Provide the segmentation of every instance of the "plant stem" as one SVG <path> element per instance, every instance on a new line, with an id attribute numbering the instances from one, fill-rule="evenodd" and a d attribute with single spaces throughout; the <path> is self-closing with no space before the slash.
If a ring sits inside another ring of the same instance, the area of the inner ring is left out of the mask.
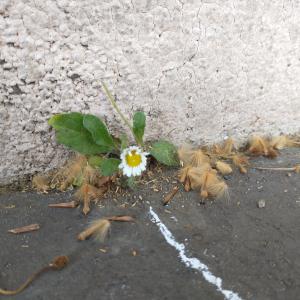
<path id="1" fill-rule="evenodd" d="M 102 84 L 104 91 L 112 105 L 115 109 L 121 118 L 124 122 L 129 128 L 135 138 L 134 134 L 133 129 L 129 121 L 123 114 L 120 110 L 113 96 L 112 96 L 105 83 L 102 82 Z"/>
<path id="2" fill-rule="evenodd" d="M 294 167 L 260 167 L 252 166 L 251 168 L 259 170 L 266 170 L 281 171 L 295 171 L 296 168 Z"/>

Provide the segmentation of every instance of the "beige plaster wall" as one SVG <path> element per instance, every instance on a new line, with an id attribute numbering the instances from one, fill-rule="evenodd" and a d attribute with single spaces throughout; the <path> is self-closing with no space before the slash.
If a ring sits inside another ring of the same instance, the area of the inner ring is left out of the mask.
<path id="1" fill-rule="evenodd" d="M 300 105 L 300 10 L 299 1 L 211 0 L 204 1 L 182 0 L 175 1 L 133 0 L 0 0 L 0 183 L 6 183 L 24 175 L 54 167 L 60 164 L 67 154 L 63 147 L 57 145 L 46 121 L 54 113 L 76 111 L 95 113 L 104 118 L 117 132 L 120 128 L 120 124 L 100 89 L 100 81 L 104 80 L 116 95 L 122 110 L 128 115 L 138 109 L 145 110 L 148 120 L 147 139 L 166 137 L 178 144 L 186 140 L 197 143 L 218 141 L 229 135 L 242 140 L 253 132 L 276 134 L 281 132 L 292 133 L 299 131 Z"/>

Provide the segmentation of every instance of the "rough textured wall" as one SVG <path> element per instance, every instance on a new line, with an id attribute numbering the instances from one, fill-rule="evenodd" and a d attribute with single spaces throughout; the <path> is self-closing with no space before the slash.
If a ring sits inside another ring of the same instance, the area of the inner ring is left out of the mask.
<path id="1" fill-rule="evenodd" d="M 76 111 L 97 113 L 118 131 L 119 124 L 109 104 L 100 91 L 100 81 L 104 80 L 117 96 L 121 108 L 128 116 L 136 109 L 143 109 L 148 117 L 147 138 L 167 137 L 178 143 L 187 140 L 197 143 L 220 140 L 228 135 L 243 139 L 253 131 L 272 133 L 299 131 L 300 103 L 300 9 L 298 1 L 290 1 L 191 0 L 165 1 L 143 0 L 0 0 L 0 152 L 0 182 L 7 182 L 18 176 L 57 166 L 66 155 L 63 147 L 57 146 L 46 121 L 52 113 Z"/>

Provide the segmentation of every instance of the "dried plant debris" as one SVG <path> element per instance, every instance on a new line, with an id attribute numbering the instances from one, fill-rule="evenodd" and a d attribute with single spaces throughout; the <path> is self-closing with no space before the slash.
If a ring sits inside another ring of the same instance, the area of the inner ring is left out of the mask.
<path id="1" fill-rule="evenodd" d="M 210 154 L 214 154 L 220 157 L 224 157 L 226 158 L 233 153 L 234 153 L 235 148 L 234 141 L 232 138 L 229 138 L 225 140 L 225 141 L 222 145 L 216 144 L 215 144 L 211 147 Z"/>
<path id="2" fill-rule="evenodd" d="M 194 151 L 191 145 L 182 145 L 178 150 L 178 155 L 180 162 L 182 166 L 185 165 L 190 165 L 191 163 L 191 159 Z"/>
<path id="3" fill-rule="evenodd" d="M 83 213 L 87 215 L 90 211 L 90 203 L 93 201 L 97 203 L 105 194 L 114 178 L 111 176 L 102 176 L 99 170 L 89 165 L 86 157 L 82 155 L 78 155 L 72 159 L 63 167 L 55 172 L 46 176 L 36 176 L 33 180 L 33 186 L 39 191 L 46 192 L 50 189 L 57 189 L 61 191 L 64 191 L 74 186 L 79 187 L 74 196 L 75 200 L 69 202 L 65 202 L 49 205 L 50 207 L 65 208 L 70 208 L 77 207 L 81 202 L 83 205 Z"/>
<path id="4" fill-rule="evenodd" d="M 193 166 L 182 168 L 179 172 L 179 179 L 184 185 L 186 191 L 193 190 L 199 190 L 201 198 L 215 197 L 219 198 L 227 194 L 228 188 L 226 184 L 223 180 L 218 177 L 216 170 L 212 168 L 210 164 L 206 163 L 199 167 L 191 167 Z"/>
<path id="5" fill-rule="evenodd" d="M 229 155 L 232 154 L 235 148 L 234 141 L 232 138 L 228 138 L 224 143 L 223 148 L 222 146 L 222 150 L 225 155 Z"/>
<path id="6" fill-rule="evenodd" d="M 32 180 L 32 184 L 33 188 L 35 188 L 38 192 L 47 193 L 51 189 L 50 184 L 50 180 L 48 176 L 47 176 L 38 175 L 34 176 Z"/>
<path id="7" fill-rule="evenodd" d="M 165 205 L 169 204 L 174 197 L 177 193 L 179 191 L 179 187 L 177 186 L 173 187 L 173 188 L 167 195 L 166 194 L 163 200 L 163 205 Z"/>
<path id="8" fill-rule="evenodd" d="M 258 136 L 254 136 L 250 139 L 249 144 L 248 152 L 255 156 L 264 156 L 270 158 L 274 158 L 278 156 L 278 153 L 275 148 L 271 145 L 270 141 L 262 137 Z"/>
<path id="9" fill-rule="evenodd" d="M 221 161 L 217 161 L 215 164 L 217 170 L 223 175 L 227 175 L 231 173 L 233 172 L 231 171 L 233 171 L 231 167 L 228 163 Z"/>
<path id="10" fill-rule="evenodd" d="M 119 215 L 121 216 L 116 216 L 106 217 L 106 219 L 110 221 L 123 222 L 135 222 L 135 219 L 133 217 L 124 215 Z"/>
<path id="11" fill-rule="evenodd" d="M 198 150 L 193 151 L 191 156 L 191 160 L 190 164 L 195 167 L 199 167 L 205 163 L 209 163 L 210 159 L 206 154 L 205 155 L 201 149 L 200 149 Z"/>
<path id="12" fill-rule="evenodd" d="M 25 289 L 39 276 L 43 273 L 50 270 L 60 270 L 64 268 L 69 262 L 69 258 L 66 256 L 59 256 L 55 258 L 54 258 L 52 262 L 51 262 L 46 266 L 41 269 L 32 275 L 26 280 L 24 284 L 23 284 L 18 288 L 14 290 L 5 290 L 0 288 L 0 295 L 15 295 L 21 292 Z"/>
<path id="13" fill-rule="evenodd" d="M 246 174 L 247 172 L 247 168 L 250 164 L 249 162 L 249 158 L 246 156 L 238 154 L 234 155 L 233 154 L 232 160 L 233 164 L 237 167 L 238 167 L 240 171 L 242 174 Z"/>
<path id="14" fill-rule="evenodd" d="M 62 191 L 66 190 L 70 187 L 74 185 L 76 186 L 80 186 L 83 179 L 83 175 L 84 171 L 87 166 L 87 159 L 85 156 L 81 155 L 77 155 L 76 157 L 72 159 L 63 167 L 56 172 L 53 177 L 51 183 L 52 188 L 56 188 Z"/>
<path id="15" fill-rule="evenodd" d="M 100 219 L 95 221 L 77 236 L 77 239 L 83 241 L 81 240 L 85 240 L 92 236 L 96 239 L 102 242 L 104 241 L 109 231 L 111 224 L 109 220 L 105 219 Z"/>
<path id="16" fill-rule="evenodd" d="M 250 166 L 249 160 L 249 156 L 264 156 L 270 158 L 276 158 L 279 154 L 278 150 L 288 147 L 296 147 L 300 146 L 300 142 L 293 138 L 284 135 L 272 138 L 266 138 L 255 135 L 250 138 L 247 149 L 238 150 L 233 139 L 229 138 L 222 144 L 216 144 L 211 147 L 203 147 L 198 149 L 194 149 L 190 146 L 184 146 L 178 149 L 178 154 L 182 167 L 179 171 L 179 180 L 184 186 L 185 191 L 195 190 L 199 190 L 201 198 L 218 197 L 228 195 L 228 185 L 219 177 L 217 173 L 224 176 L 232 173 L 233 169 L 230 163 L 238 168 L 241 173 L 245 174 Z M 300 164 L 293 167 L 281 168 L 270 167 L 268 168 L 256 166 L 252 168 L 263 170 L 271 170 L 300 172 Z"/>
<path id="17" fill-rule="evenodd" d="M 300 164 L 299 164 L 292 167 L 266 167 L 252 166 L 253 169 L 263 170 L 276 171 L 287 171 L 291 172 L 300 173 Z"/>
<path id="18" fill-rule="evenodd" d="M 215 144 L 210 147 L 206 146 L 196 148 L 190 145 L 184 145 L 178 149 L 178 155 L 181 167 L 179 171 L 179 180 L 184 186 L 185 191 L 197 190 L 202 198 L 215 197 L 220 197 L 228 194 L 228 187 L 222 178 L 232 173 L 235 166 L 241 173 L 245 174 L 250 166 L 249 159 L 253 156 L 264 156 L 270 158 L 275 158 L 279 153 L 278 151 L 286 147 L 293 147 L 300 146 L 300 142 L 293 138 L 283 135 L 272 138 L 265 138 L 254 134 L 249 141 L 248 146 L 244 149 L 238 149 L 233 139 L 229 138 L 220 144 Z M 72 208 L 82 204 L 83 212 L 85 215 L 89 213 L 91 204 L 93 202 L 97 203 L 105 194 L 110 188 L 112 184 L 118 184 L 116 192 L 119 188 L 121 181 L 118 175 L 113 176 L 102 176 L 98 168 L 89 164 L 89 159 L 82 155 L 78 155 L 67 163 L 64 167 L 57 171 L 46 176 L 37 175 L 33 179 L 33 186 L 39 191 L 45 193 L 54 188 L 64 191 L 75 186 L 79 188 L 74 195 L 75 199 L 72 201 L 53 204 L 49 205 L 50 207 L 65 208 Z M 174 188 L 163 200 L 164 205 L 170 202 L 178 190 Z M 299 172 L 299 167 L 295 166 L 290 168 L 278 168 L 275 170 L 282 170 Z M 156 164 L 157 171 L 161 171 Z M 258 166 L 257 169 L 262 168 Z"/>
<path id="19" fill-rule="evenodd" d="M 300 142 L 287 136 L 283 135 L 280 136 L 274 137 L 273 137 L 270 142 L 270 145 L 275 149 L 280 150 L 289 147 L 298 147 L 300 146 Z"/>
<path id="20" fill-rule="evenodd" d="M 214 197 L 219 198 L 225 195 L 227 195 L 228 187 L 226 183 L 219 178 L 218 178 L 216 170 L 212 169 L 212 170 L 204 172 L 200 180 L 201 184 L 200 189 L 200 196 L 203 198 Z"/>
<path id="21" fill-rule="evenodd" d="M 74 200 L 71 200 L 73 201 L 59 203 L 49 204 L 48 207 L 57 208 L 76 208 L 79 204 L 79 202 Z"/>
<path id="22" fill-rule="evenodd" d="M 90 184 L 84 183 L 78 190 L 75 194 L 75 198 L 80 202 L 82 202 L 83 206 L 83 212 L 86 216 L 90 211 L 90 204 L 93 200 L 96 203 L 103 197 L 108 188 L 107 186 L 103 186 L 98 188 Z"/>
<path id="23" fill-rule="evenodd" d="M 40 229 L 40 228 L 39 224 L 31 224 L 26 226 L 25 226 L 12 229 L 8 230 L 9 233 L 17 234 L 30 232 L 35 231 Z"/>
<path id="24" fill-rule="evenodd" d="M 125 216 L 121 215 L 123 216 L 112 216 L 104 218 L 101 218 L 92 222 L 90 226 L 89 226 L 77 236 L 77 239 L 82 241 L 87 239 L 91 237 L 91 236 L 95 238 L 97 240 L 103 242 L 105 239 L 111 227 L 111 222 L 115 221 L 116 222 L 135 222 L 134 218 L 130 216 Z"/>

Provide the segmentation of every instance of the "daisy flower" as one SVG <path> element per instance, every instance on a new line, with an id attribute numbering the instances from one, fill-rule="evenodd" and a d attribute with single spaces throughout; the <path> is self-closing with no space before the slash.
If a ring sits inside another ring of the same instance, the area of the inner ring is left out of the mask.
<path id="1" fill-rule="evenodd" d="M 142 152 L 142 149 L 136 146 L 132 146 L 123 150 L 120 157 L 122 162 L 119 166 L 120 169 L 122 169 L 123 174 L 127 176 L 128 177 L 141 175 L 142 172 L 146 170 L 147 158 L 145 157 L 149 154 L 146 152 Z"/>

